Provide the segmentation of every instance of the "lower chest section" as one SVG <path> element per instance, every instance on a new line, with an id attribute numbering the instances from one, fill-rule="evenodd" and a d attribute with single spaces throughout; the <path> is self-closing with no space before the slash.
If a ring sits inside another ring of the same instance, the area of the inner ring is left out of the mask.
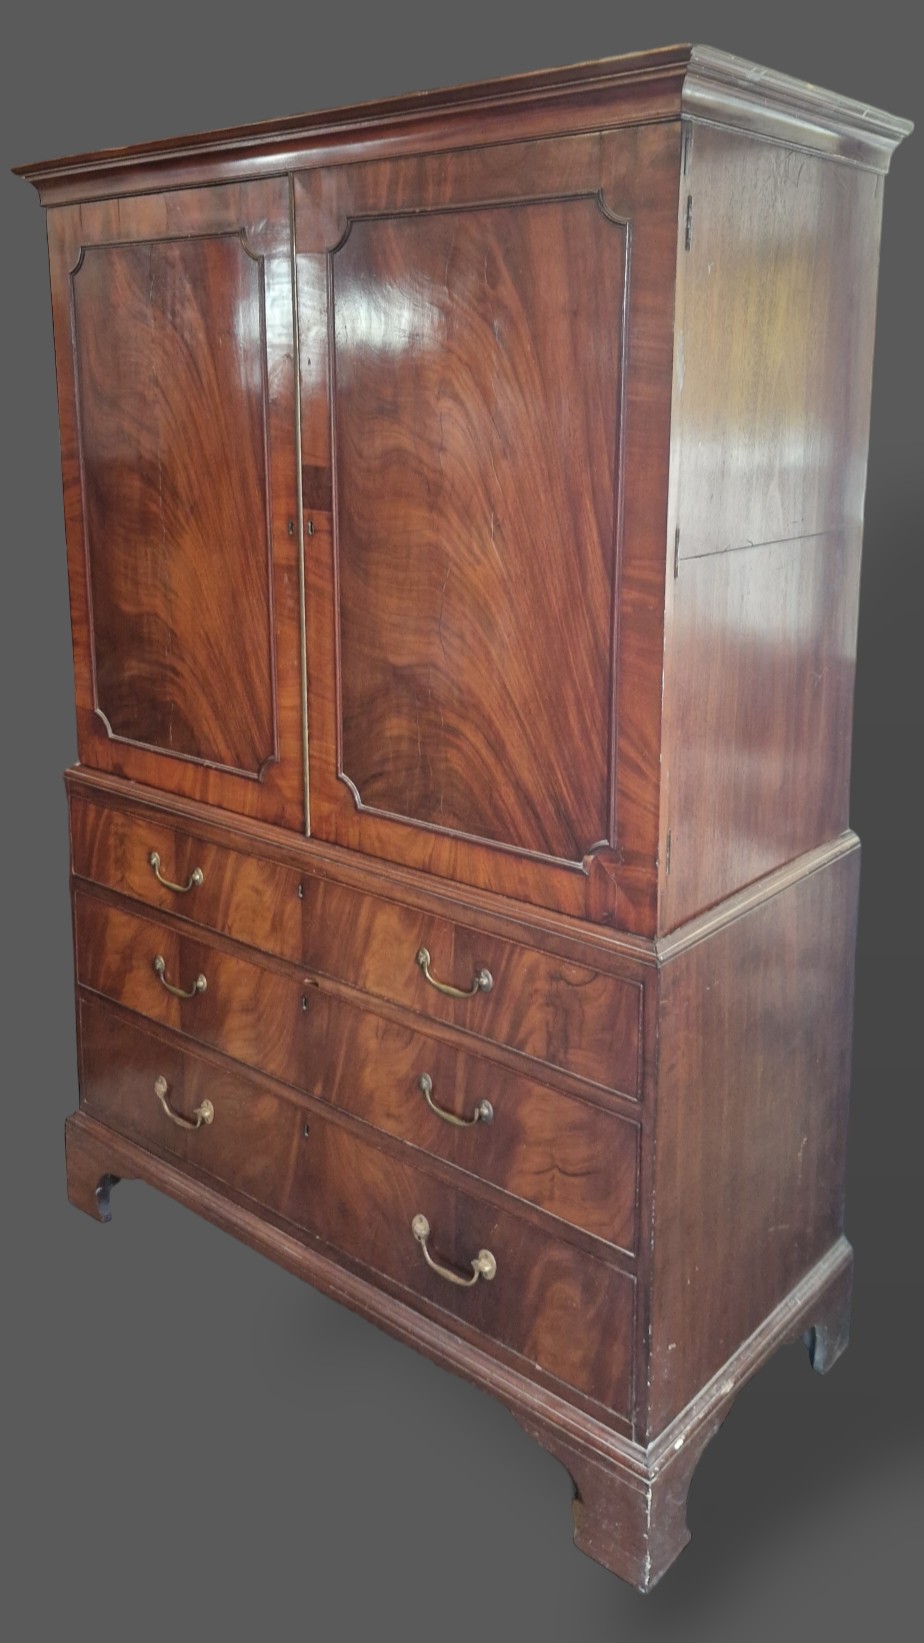
<path id="1" fill-rule="evenodd" d="M 379 957 L 372 990 L 342 956 L 354 952 L 356 931 L 341 917 L 356 889 L 329 881 L 303 936 L 287 895 L 286 865 L 241 852 L 248 942 L 234 938 L 246 924 L 236 903 L 233 872 L 223 857 L 221 901 L 209 900 L 216 846 L 198 840 L 199 881 L 185 859 L 165 896 L 165 851 L 153 873 L 138 824 L 138 872 L 125 871 L 133 830 L 101 806 L 81 815 L 74 902 L 82 1106 L 89 1116 L 325 1252 L 376 1287 L 627 1434 L 634 1430 L 638 1353 L 643 1143 L 641 1088 L 643 974 L 595 964 L 579 946 L 549 949 L 475 919 L 466 925 L 373 895 L 362 896 L 363 935 Z M 405 940 L 396 945 L 391 978 L 384 957 L 396 929 L 442 945 L 452 979 L 434 987 L 417 958 L 404 980 Z M 462 985 L 470 954 L 475 973 L 492 965 L 490 989 Z"/>

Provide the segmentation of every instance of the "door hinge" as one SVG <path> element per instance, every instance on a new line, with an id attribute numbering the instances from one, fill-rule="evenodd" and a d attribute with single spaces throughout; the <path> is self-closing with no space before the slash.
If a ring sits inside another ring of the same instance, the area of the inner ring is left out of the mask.
<path id="1" fill-rule="evenodd" d="M 679 565 L 680 529 L 679 524 L 675 529 L 673 564 L 673 578 L 677 579 L 679 575 Z"/>
<path id="2" fill-rule="evenodd" d="M 686 252 L 691 249 L 692 241 L 693 207 L 693 198 L 691 193 L 687 197 L 685 220 L 685 228 L 684 243 Z"/>
<path id="3" fill-rule="evenodd" d="M 665 875 L 669 877 L 671 868 L 672 836 L 672 831 L 669 827 L 666 837 L 665 858 Z"/>

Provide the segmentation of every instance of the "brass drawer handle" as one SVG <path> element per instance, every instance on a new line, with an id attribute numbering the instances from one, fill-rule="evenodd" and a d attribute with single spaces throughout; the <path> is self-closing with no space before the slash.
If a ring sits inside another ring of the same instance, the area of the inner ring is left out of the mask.
<path id="1" fill-rule="evenodd" d="M 430 954 L 426 948 L 421 948 L 416 955 L 416 961 L 422 971 L 427 982 L 442 994 L 456 998 L 468 998 L 476 996 L 480 992 L 489 992 L 493 986 L 493 978 L 488 968 L 481 968 L 476 972 L 470 989 L 461 989 L 436 979 L 430 972 Z"/>
<path id="2" fill-rule="evenodd" d="M 163 987 L 172 995 L 181 999 L 190 999 L 207 989 L 207 980 L 205 975 L 200 973 L 197 977 L 192 988 L 187 991 L 173 985 L 166 980 L 165 973 L 166 967 L 164 958 L 158 954 L 153 961 L 153 969 Z"/>
<path id="3" fill-rule="evenodd" d="M 157 1076 L 154 1085 L 154 1091 L 165 1113 L 178 1127 L 192 1131 L 199 1129 L 203 1125 L 210 1126 L 214 1119 L 214 1107 L 210 1100 L 206 1099 L 194 1110 L 192 1120 L 186 1119 L 173 1110 L 168 1099 L 168 1082 L 163 1076 Z"/>
<path id="4" fill-rule="evenodd" d="M 419 1242 L 426 1262 L 429 1268 L 443 1278 L 459 1287 L 473 1287 L 481 1277 L 488 1281 L 493 1280 L 497 1272 L 497 1264 L 494 1256 L 490 1251 L 482 1249 L 471 1262 L 472 1277 L 465 1277 L 450 1268 L 444 1266 L 434 1260 L 429 1251 L 427 1244 L 430 1233 L 430 1227 L 425 1215 L 419 1214 L 414 1216 L 411 1227 L 414 1238 Z"/>
<path id="5" fill-rule="evenodd" d="M 418 1086 L 422 1092 L 430 1110 L 445 1122 L 458 1127 L 470 1127 L 480 1122 L 487 1124 L 493 1123 L 494 1111 L 491 1102 L 485 1099 L 478 1102 L 471 1118 L 463 1118 L 437 1105 L 432 1098 L 433 1083 L 430 1075 L 425 1073 L 418 1079 Z"/>
<path id="6" fill-rule="evenodd" d="M 194 868 L 186 884 L 182 885 L 171 881 L 163 876 L 160 871 L 161 859 L 158 851 L 151 851 L 148 858 L 149 863 L 158 882 L 163 886 L 176 893 L 186 893 L 196 887 L 201 886 L 204 881 L 204 874 L 200 868 Z"/>

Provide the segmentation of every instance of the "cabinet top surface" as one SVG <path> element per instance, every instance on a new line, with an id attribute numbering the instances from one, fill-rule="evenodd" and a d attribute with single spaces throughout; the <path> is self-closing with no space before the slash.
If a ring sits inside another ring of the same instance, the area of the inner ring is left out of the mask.
<path id="1" fill-rule="evenodd" d="M 295 168 L 337 158 L 339 145 L 366 152 L 367 146 L 412 138 L 417 147 L 429 132 L 440 147 L 471 141 L 473 120 L 490 140 L 489 115 L 503 108 L 508 121 L 520 112 L 523 136 L 532 135 L 538 114 L 567 116 L 569 126 L 632 123 L 685 116 L 716 121 L 886 171 L 893 148 L 912 130 L 911 122 L 711 47 L 684 44 L 449 88 L 403 95 L 385 100 L 22 165 L 13 169 L 38 187 L 44 202 L 53 204 L 197 180 L 197 172 L 220 165 L 224 174 L 246 175 Z"/>

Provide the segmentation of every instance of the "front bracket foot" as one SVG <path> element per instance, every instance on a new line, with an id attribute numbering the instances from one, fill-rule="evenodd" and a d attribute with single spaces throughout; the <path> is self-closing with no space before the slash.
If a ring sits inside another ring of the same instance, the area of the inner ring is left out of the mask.
<path id="1" fill-rule="evenodd" d="M 82 1127 L 80 1114 L 74 1114 L 66 1121 L 65 1136 L 68 1199 L 75 1206 L 96 1220 L 105 1223 L 110 1221 L 112 1216 L 110 1197 L 111 1189 L 125 1174 L 115 1173 L 112 1167 L 113 1161 L 104 1145 Z"/>
<path id="2" fill-rule="evenodd" d="M 698 1461 L 731 1407 L 731 1398 L 713 1406 L 708 1418 L 682 1439 L 650 1469 L 641 1450 L 637 1467 L 570 1441 L 554 1428 L 516 1416 L 521 1427 L 566 1466 L 573 1484 L 574 1541 L 580 1550 L 645 1594 L 652 1589 L 690 1539 L 686 1513 L 688 1491 Z"/>
<path id="3" fill-rule="evenodd" d="M 802 1333 L 802 1340 L 808 1351 L 811 1367 L 819 1374 L 826 1374 L 844 1352 L 849 1342 L 852 1290 L 852 1262 L 841 1275 L 839 1281 L 826 1292 L 813 1316 L 813 1323 Z"/>

